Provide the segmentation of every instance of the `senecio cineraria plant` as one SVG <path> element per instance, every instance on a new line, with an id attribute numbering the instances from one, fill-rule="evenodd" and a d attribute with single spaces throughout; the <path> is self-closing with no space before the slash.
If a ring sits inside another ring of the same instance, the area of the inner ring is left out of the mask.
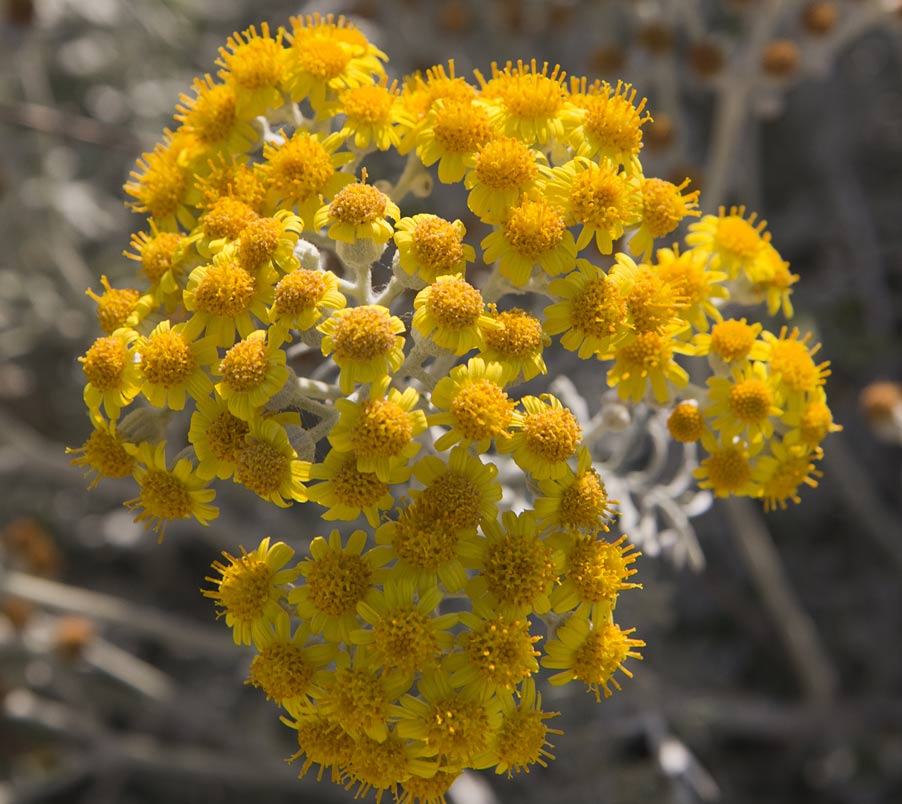
<path id="1" fill-rule="evenodd" d="M 667 428 L 675 442 L 699 442 L 706 455 L 694 472 L 700 487 L 784 506 L 802 484 L 814 485 L 821 440 L 835 429 L 823 388 L 828 371 L 807 335 L 783 326 L 778 333 L 720 311 L 728 301 L 790 316 L 793 276 L 757 217 L 738 207 L 700 218 L 696 191 L 644 175 L 639 157 L 647 111 L 630 86 L 573 78 L 535 62 L 498 65 L 468 81 L 449 63 L 392 83 L 385 76 L 383 54 L 343 17 L 292 18 L 290 30 L 249 27 L 221 48 L 217 78 L 206 75 L 176 109 L 177 128 L 140 159 L 125 189 L 147 221 L 130 241 L 143 289 L 110 287 L 95 295 L 102 335 L 81 358 L 93 431 L 74 461 L 99 478 L 134 476 L 139 492 L 125 504 L 161 536 L 169 520 L 194 518 L 205 525 L 217 517 L 213 481 L 230 479 L 277 506 L 319 505 L 323 520 L 367 525 L 314 537 L 309 556 L 293 566 L 293 549 L 265 537 L 254 550 L 216 562 L 208 590 L 238 643 L 256 648 L 248 679 L 281 708 L 283 722 L 297 731 L 302 774 L 312 766 L 359 794 L 390 791 L 401 801 L 439 802 L 463 768 L 490 768 L 510 775 L 551 759 L 549 719 L 533 677 L 544 667 L 553 686 L 580 681 L 597 697 L 608 696 L 644 643 L 613 620 L 618 595 L 634 587 L 636 548 L 606 537 L 614 509 L 576 414 L 551 393 L 516 396 L 516 385 L 548 374 L 543 352 L 553 340 L 605 374 L 624 404 L 668 409 Z M 432 165 L 441 184 L 462 185 L 461 201 L 489 232 L 477 245 L 461 221 L 402 209 L 410 196 L 419 209 L 430 192 Z M 184 410 L 188 446 L 167 459 L 166 424 Z M 322 353 L 318 369 L 298 377 L 286 357 Z M 710 367 L 706 387 L 691 382 L 677 355 Z M 395 182 L 369 174 L 391 162 L 390 151 L 408 158 Z M 688 217 L 694 218 L 684 247 L 656 245 Z M 373 269 L 385 271 L 390 247 L 391 279 L 374 288 Z M 539 314 L 503 303 L 517 293 Z"/>

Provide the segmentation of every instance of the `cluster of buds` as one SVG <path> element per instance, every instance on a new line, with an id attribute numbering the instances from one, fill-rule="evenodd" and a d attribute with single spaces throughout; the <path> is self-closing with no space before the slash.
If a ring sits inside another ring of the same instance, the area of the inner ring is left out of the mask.
<path id="1" fill-rule="evenodd" d="M 534 677 L 544 666 L 554 686 L 579 681 L 599 698 L 620 687 L 615 675 L 644 643 L 613 621 L 618 595 L 634 587 L 636 551 L 625 540 L 607 538 L 614 511 L 579 415 L 542 389 L 549 349 L 572 353 L 605 376 L 624 404 L 672 408 L 668 428 L 677 442 L 699 442 L 706 454 L 696 473 L 700 487 L 783 505 L 814 479 L 821 440 L 836 428 L 823 391 L 828 366 L 816 363 L 810 337 L 784 327 L 777 334 L 720 312 L 728 302 L 790 316 L 793 275 L 757 219 L 739 207 L 701 218 L 696 191 L 644 174 L 639 157 L 648 113 L 629 85 L 575 79 L 537 62 L 496 65 L 471 81 L 456 75 L 453 63 L 389 83 L 382 53 L 344 18 L 293 18 L 290 30 L 247 29 L 222 48 L 218 76 L 198 80 L 176 110 L 177 128 L 139 162 L 125 190 L 148 220 L 131 242 L 143 289 L 105 287 L 95 298 L 103 335 L 84 354 L 85 400 L 95 429 L 73 461 L 100 478 L 134 476 L 139 491 L 126 505 L 161 536 L 169 521 L 193 518 L 206 525 L 217 517 L 215 481 L 230 481 L 276 506 L 318 506 L 321 519 L 347 526 L 312 540 L 309 557 L 291 567 L 294 549 L 265 537 L 254 550 L 216 562 L 207 595 L 216 601 L 237 643 L 255 647 L 249 681 L 280 706 L 299 739 L 298 759 L 359 793 L 392 791 L 403 801 L 438 801 L 465 767 L 510 773 L 550 759 L 550 727 Z M 470 228 L 485 235 L 473 243 L 464 223 L 421 210 L 435 177 L 468 209 Z M 678 358 L 711 367 L 707 385 L 693 384 Z M 693 217 L 685 245 L 655 246 Z M 396 181 L 372 177 L 396 164 L 407 160 Z M 517 395 L 518 384 L 539 383 L 538 395 Z M 188 432 L 174 457 L 171 439 Z"/>

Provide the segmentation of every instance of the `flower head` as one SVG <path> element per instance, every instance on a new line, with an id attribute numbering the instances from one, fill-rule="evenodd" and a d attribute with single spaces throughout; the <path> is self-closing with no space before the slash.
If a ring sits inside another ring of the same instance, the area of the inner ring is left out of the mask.
<path id="1" fill-rule="evenodd" d="M 217 394 L 227 401 L 229 410 L 239 418 L 250 421 L 256 412 L 283 387 L 288 378 L 285 353 L 281 348 L 281 341 L 272 331 L 256 330 L 231 347 L 214 367 L 213 373 L 223 379 L 215 385 Z"/>
<path id="2" fill-rule="evenodd" d="M 408 218 L 403 218 L 397 222 L 394 238 L 398 249 L 398 261 L 402 271 L 411 276 L 417 276 L 425 283 L 432 283 L 441 275 L 465 274 L 466 263 L 475 260 L 474 248 L 462 242 L 466 231 L 461 221 L 450 222 L 431 214 L 421 214 Z"/>

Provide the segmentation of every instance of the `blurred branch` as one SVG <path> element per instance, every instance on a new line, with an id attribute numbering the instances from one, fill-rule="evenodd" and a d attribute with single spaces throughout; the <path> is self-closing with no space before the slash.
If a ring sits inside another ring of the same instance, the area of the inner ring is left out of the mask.
<path id="1" fill-rule="evenodd" d="M 103 147 L 120 149 L 133 154 L 142 149 L 142 144 L 138 138 L 127 129 L 101 122 L 89 117 L 65 112 L 57 108 L 30 102 L 0 102 L 0 123 L 11 124 L 60 137 Z"/>

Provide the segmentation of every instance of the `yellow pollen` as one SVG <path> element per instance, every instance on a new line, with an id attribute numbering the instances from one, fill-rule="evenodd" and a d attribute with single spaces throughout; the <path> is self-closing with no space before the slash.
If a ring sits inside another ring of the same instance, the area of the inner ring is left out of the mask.
<path id="1" fill-rule="evenodd" d="M 518 683 L 535 672 L 537 651 L 532 647 L 539 637 L 529 636 L 529 622 L 516 620 L 509 622 L 499 616 L 493 620 L 486 622 L 479 630 L 469 633 L 467 641 L 466 652 L 469 662 L 485 680 L 492 682 L 505 689 L 513 690 Z"/>
<path id="2" fill-rule="evenodd" d="M 172 270 L 174 254 L 185 238 L 181 234 L 167 232 L 160 232 L 145 242 L 140 251 L 141 268 L 144 275 L 152 285 L 158 284 L 168 270 Z"/>
<path id="3" fill-rule="evenodd" d="M 418 497 L 417 503 L 419 510 L 430 511 L 443 516 L 449 527 L 456 530 L 465 528 L 474 529 L 479 525 L 482 517 L 480 509 L 481 494 L 479 489 L 473 482 L 463 475 L 449 471 L 435 479 Z"/>
<path id="4" fill-rule="evenodd" d="M 705 424 L 704 418 L 698 406 L 688 402 L 683 402 L 676 406 L 668 418 L 667 425 L 671 436 L 679 442 L 688 443 L 697 441 L 704 434 Z"/>
<path id="5" fill-rule="evenodd" d="M 570 207 L 577 221 L 590 224 L 604 230 L 608 230 L 625 221 L 630 216 L 629 201 L 629 186 L 626 180 L 617 174 L 616 169 L 594 166 L 576 175 L 570 194 Z"/>
<path id="6" fill-rule="evenodd" d="M 768 417 L 772 403 L 772 394 L 766 383 L 758 379 L 746 379 L 734 385 L 730 390 L 728 403 L 730 410 L 737 419 L 746 423 L 758 423 L 763 421 Z"/>
<path id="7" fill-rule="evenodd" d="M 294 645 L 275 642 L 264 648 L 252 661 L 249 672 L 248 683 L 263 689 L 267 697 L 280 704 L 283 700 L 295 698 L 305 695 L 311 686 L 314 674 L 314 667 L 306 661 L 300 648 Z"/>
<path id="8" fill-rule="evenodd" d="M 230 463 L 234 463 L 237 457 L 238 452 L 245 444 L 245 438 L 249 432 L 249 424 L 235 416 L 229 410 L 224 410 L 211 420 L 205 431 L 206 439 L 213 454 L 218 460 Z"/>
<path id="9" fill-rule="evenodd" d="M 540 541 L 537 535 L 524 535 L 516 533 L 506 533 L 501 539 L 490 543 L 487 549 L 482 574 L 486 581 L 488 589 L 502 604 L 520 607 L 530 605 L 538 595 L 542 594 L 556 578 L 551 549 Z"/>
<path id="10" fill-rule="evenodd" d="M 447 758 L 460 761 L 474 756 L 486 748 L 492 731 L 489 725 L 488 715 L 483 705 L 475 700 L 466 699 L 461 694 L 435 701 L 426 717 L 427 732 L 425 742 Z"/>
<path id="11" fill-rule="evenodd" d="M 593 531 L 600 529 L 608 530 L 604 523 L 609 515 L 609 500 L 606 489 L 596 470 L 590 468 L 588 471 L 578 474 L 573 483 L 562 492 L 560 503 L 560 520 L 566 527 L 578 530 Z"/>
<path id="12" fill-rule="evenodd" d="M 397 455 L 411 442 L 413 430 L 408 413 L 398 404 L 389 400 L 365 400 L 361 403 L 359 420 L 351 436 L 352 447 L 358 455 L 372 457 L 391 457 Z"/>
<path id="13" fill-rule="evenodd" d="M 261 496 L 265 497 L 279 490 L 282 482 L 291 471 L 290 458 L 265 441 L 247 438 L 245 444 L 239 447 L 235 456 L 235 480 Z"/>
<path id="14" fill-rule="evenodd" d="M 352 308 L 343 315 L 337 318 L 336 325 L 332 334 L 335 356 L 340 359 L 364 362 L 388 355 L 394 347 L 396 336 L 393 330 L 390 313 L 384 308 L 371 305 Z"/>
<path id="15" fill-rule="evenodd" d="M 430 618 L 414 607 L 391 609 L 383 613 L 380 619 L 373 627 L 376 652 L 387 666 L 417 671 L 432 661 L 438 651 L 438 644 L 434 632 L 430 627 Z"/>
<path id="16" fill-rule="evenodd" d="M 582 434 L 581 429 L 572 413 L 566 409 L 561 410 L 552 408 L 541 412 L 528 415 L 524 421 L 523 430 L 526 444 L 531 451 L 550 463 L 556 463 L 564 461 L 576 452 Z"/>
<path id="17" fill-rule="evenodd" d="M 276 313 L 282 316 L 293 316 L 314 308 L 322 299 L 327 288 L 323 272 L 299 269 L 282 278 L 276 286 L 274 304 Z"/>
<path id="18" fill-rule="evenodd" d="M 436 141 L 446 152 L 461 154 L 474 152 L 490 140 L 494 133 L 487 112 L 481 107 L 467 100 L 459 101 L 449 99 L 444 101 L 443 106 L 436 110 L 433 130 Z"/>
<path id="19" fill-rule="evenodd" d="M 758 230 L 747 221 L 738 215 L 731 215 L 718 219 L 716 228 L 715 241 L 718 248 L 736 257 L 748 259 L 755 256 L 764 245 Z"/>
<path id="20" fill-rule="evenodd" d="M 486 331 L 486 340 L 489 348 L 498 352 L 505 357 L 516 359 L 525 357 L 540 351 L 544 343 L 542 325 L 539 319 L 520 309 L 514 309 L 498 313 L 493 317 L 503 326 Z"/>
<path id="21" fill-rule="evenodd" d="M 239 558 L 228 555 L 225 556 L 232 562 L 228 568 L 217 562 L 213 565 L 223 574 L 218 591 L 215 596 L 225 612 L 244 622 L 252 622 L 262 616 L 270 599 L 273 571 L 266 563 L 253 555 L 243 555 Z"/>
<path id="22" fill-rule="evenodd" d="M 583 682 L 599 696 L 599 687 L 603 690 L 605 698 L 611 694 L 606 684 L 611 683 L 619 690 L 619 685 L 612 675 L 618 668 L 631 677 L 630 672 L 623 667 L 623 662 L 630 656 L 640 658 L 631 648 L 645 645 L 641 641 L 627 638 L 635 629 L 623 631 L 615 624 L 611 623 L 600 627 L 589 634 L 585 643 L 576 653 L 573 671 L 575 678 Z"/>
<path id="23" fill-rule="evenodd" d="M 537 763 L 546 768 L 545 758 L 555 759 L 546 749 L 548 732 L 559 734 L 559 730 L 549 730 L 542 721 L 554 715 L 525 707 L 521 705 L 510 714 L 506 715 L 496 738 L 496 750 L 500 760 L 514 770 L 528 770 L 527 765 Z"/>
<path id="24" fill-rule="evenodd" d="M 125 449 L 122 442 L 105 429 L 95 429 L 81 448 L 82 456 L 73 460 L 73 464 L 84 465 L 96 471 L 99 477 L 116 478 L 126 477 L 132 474 L 134 459 Z"/>
<path id="25" fill-rule="evenodd" d="M 403 510 L 398 520 L 398 526 L 392 541 L 392 546 L 399 558 L 422 570 L 435 570 L 455 557 L 459 539 L 457 531 L 453 526 L 453 522 L 449 516 L 436 516 L 434 511 L 424 511 L 417 503 Z"/>
<path id="26" fill-rule="evenodd" d="M 563 217 L 559 211 L 542 201 L 523 200 L 520 205 L 512 208 L 503 228 L 504 235 L 513 250 L 523 257 L 536 259 L 550 252 L 561 243 L 566 229 Z"/>
<path id="27" fill-rule="evenodd" d="M 349 506 L 363 508 L 374 504 L 385 495 L 387 488 L 383 482 L 379 481 L 375 473 L 362 472 L 357 469 L 356 455 L 351 455 L 336 472 L 331 481 L 335 496 L 341 503 Z"/>
<path id="28" fill-rule="evenodd" d="M 500 435 L 511 423 L 515 404 L 499 385 L 487 379 L 478 379 L 463 386 L 456 394 L 451 404 L 451 412 L 454 418 L 456 427 L 467 440 L 478 441 Z"/>
<path id="29" fill-rule="evenodd" d="M 253 301 L 256 290 L 256 279 L 246 270 L 236 263 L 224 261 L 208 265 L 206 272 L 194 291 L 194 305 L 196 310 L 214 316 L 228 318 L 235 318 L 249 309 Z"/>
<path id="30" fill-rule="evenodd" d="M 347 185 L 338 192 L 329 206 L 329 214 L 335 221 L 351 225 L 362 225 L 384 217 L 388 197 L 371 185 L 359 183 Z"/>
<path id="31" fill-rule="evenodd" d="M 385 85 L 372 85 L 351 88 L 342 93 L 340 100 L 342 109 L 348 120 L 358 123 L 374 125 L 388 122 L 394 101 L 395 96 Z"/>
<path id="32" fill-rule="evenodd" d="M 152 384 L 168 388 L 178 385 L 186 381 L 197 368 L 197 362 L 189 344 L 181 334 L 168 331 L 162 331 L 148 337 L 141 351 L 141 366 L 145 379 Z"/>
<path id="33" fill-rule="evenodd" d="M 534 181 L 538 174 L 538 167 L 535 160 L 534 152 L 518 139 L 509 137 L 500 137 L 485 144 L 480 150 L 476 158 L 475 171 L 479 181 L 493 190 L 515 189 L 525 187 Z"/>
<path id="34" fill-rule="evenodd" d="M 102 282 L 105 292 L 99 296 L 90 290 L 87 295 L 97 303 L 97 312 L 98 322 L 103 332 L 110 334 L 119 328 L 124 326 L 141 296 L 141 292 L 135 289 L 128 288 L 120 289 L 111 288 L 104 275 Z"/>
<path id="35" fill-rule="evenodd" d="M 771 345 L 770 358 L 770 364 L 772 372 L 780 376 L 780 380 L 791 389 L 798 392 L 813 391 L 821 382 L 818 369 L 813 360 L 805 342 L 793 339 L 780 338 Z"/>
<path id="36" fill-rule="evenodd" d="M 463 329 L 474 325 L 484 310 L 484 304 L 480 291 L 462 279 L 454 279 L 449 281 L 437 282 L 431 286 L 427 303 L 427 309 L 441 327 L 453 330 Z"/>
<path id="37" fill-rule="evenodd" d="M 627 578 L 636 573 L 628 566 L 637 558 L 638 553 L 629 554 L 630 545 L 621 547 L 627 537 L 621 537 L 615 544 L 597 540 L 592 536 L 586 536 L 579 540 L 568 558 L 567 574 L 576 586 L 581 600 L 593 603 L 601 603 L 612 600 L 623 590 L 636 587 L 636 584 L 627 583 Z"/>
<path id="38" fill-rule="evenodd" d="M 326 183 L 335 172 L 329 154 L 321 144 L 311 135 L 295 135 L 283 145 L 266 152 L 267 163 L 266 171 L 272 188 L 282 197 L 290 201 L 301 202 L 321 192 Z"/>
<path id="39" fill-rule="evenodd" d="M 257 213 L 246 204 L 230 196 L 225 196 L 217 201 L 204 216 L 202 221 L 204 233 L 208 239 L 227 238 L 231 240 L 237 239 L 244 229 L 258 217 Z"/>
<path id="40" fill-rule="evenodd" d="M 640 373 L 649 371 L 669 361 L 671 354 L 671 346 L 661 335 L 654 331 L 637 333 L 634 339 L 620 349 L 619 354 L 626 363 L 639 369 Z"/>
<path id="41" fill-rule="evenodd" d="M 691 204 L 697 196 L 697 193 L 691 194 L 685 198 L 681 195 L 680 188 L 670 182 L 656 178 L 648 178 L 643 181 L 642 186 L 643 214 L 643 222 L 653 238 L 659 238 L 673 231 L 684 217 L 689 213 L 687 201 Z"/>
<path id="42" fill-rule="evenodd" d="M 713 453 L 704 461 L 712 487 L 717 491 L 733 491 L 743 486 L 751 478 L 751 467 L 743 452 L 739 447 L 730 445 Z"/>
<path id="43" fill-rule="evenodd" d="M 225 383 L 233 390 L 239 392 L 244 392 L 252 390 L 258 387 L 265 381 L 269 364 L 266 353 L 265 343 L 261 340 L 245 340 L 237 343 L 227 351 L 220 364 L 220 372 Z"/>
<path id="44" fill-rule="evenodd" d="M 231 77 L 240 87 L 249 91 L 264 89 L 275 86 L 282 77 L 284 48 L 272 38 L 248 37 L 248 42 L 241 44 L 226 58 Z"/>
<path id="45" fill-rule="evenodd" d="M 279 239 L 283 232 L 282 226 L 277 219 L 263 217 L 250 221 L 240 233 L 240 238 L 238 248 L 238 257 L 241 264 L 249 269 L 253 270 L 272 257 L 278 247 Z"/>
<path id="46" fill-rule="evenodd" d="M 117 337 L 99 337 L 88 350 L 84 358 L 80 358 L 87 381 L 101 392 L 109 391 L 117 388 L 121 381 L 124 370 L 129 359 L 127 345 Z"/>
<path id="47" fill-rule="evenodd" d="M 502 91 L 502 100 L 506 109 L 511 116 L 523 119 L 549 118 L 555 116 L 563 104 L 565 93 L 561 83 L 564 74 L 558 75 L 559 69 L 556 65 L 551 77 L 544 74 L 519 70 L 512 77 Z M 531 69 L 536 70 L 534 61 Z"/>
<path id="48" fill-rule="evenodd" d="M 630 155 L 637 156 L 642 147 L 642 132 L 641 127 L 650 117 L 647 113 L 644 117 L 640 114 L 645 104 L 644 98 L 637 107 L 631 102 L 635 96 L 635 91 L 630 92 L 631 86 L 618 84 L 614 94 L 609 94 L 609 89 L 603 94 L 593 94 L 586 97 L 585 104 L 587 111 L 584 125 L 586 133 L 607 147 Z"/>
<path id="49" fill-rule="evenodd" d="M 571 319 L 575 330 L 593 337 L 602 338 L 614 335 L 626 316 L 626 303 L 613 284 L 603 275 L 589 281 L 571 301 Z"/>
<path id="50" fill-rule="evenodd" d="M 141 482 L 140 504 L 151 518 L 162 520 L 168 520 L 186 518 L 190 516 L 192 508 L 190 492 L 186 486 L 176 477 L 167 471 L 153 469 L 147 472 Z"/>
<path id="51" fill-rule="evenodd" d="M 727 362 L 731 362 L 745 358 L 751 350 L 756 336 L 754 328 L 743 320 L 727 319 L 712 326 L 710 350 Z"/>
<path id="52" fill-rule="evenodd" d="M 326 81 L 338 77 L 351 59 L 350 53 L 340 43 L 324 37 L 314 36 L 300 40 L 298 45 L 294 47 L 293 52 L 303 72 L 309 73 L 318 79 Z"/>
<path id="53" fill-rule="evenodd" d="M 236 121 L 237 98 L 233 88 L 225 84 L 211 85 L 197 81 L 196 85 L 199 89 L 197 97 L 181 118 L 186 127 L 203 143 L 209 145 L 220 143 L 229 135 Z"/>
<path id="54" fill-rule="evenodd" d="M 357 603 L 362 599 L 369 588 L 372 574 L 370 567 L 362 556 L 342 551 L 328 550 L 321 557 L 310 563 L 306 579 L 310 598 L 317 610 L 331 616 L 339 616 L 355 611 Z"/>
<path id="55" fill-rule="evenodd" d="M 458 229 L 452 223 L 437 217 L 431 216 L 416 225 L 413 233 L 412 242 L 417 261 L 438 275 L 452 271 L 464 259 L 463 238 Z"/>

